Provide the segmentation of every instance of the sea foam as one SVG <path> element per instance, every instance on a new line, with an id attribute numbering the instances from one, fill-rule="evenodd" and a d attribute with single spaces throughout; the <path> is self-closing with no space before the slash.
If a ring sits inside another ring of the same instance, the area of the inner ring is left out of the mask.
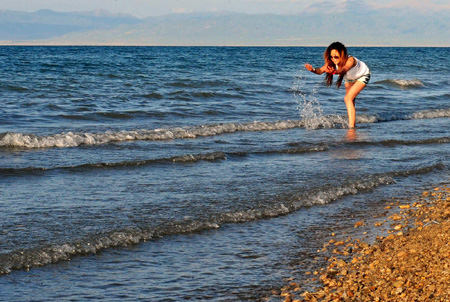
<path id="1" fill-rule="evenodd" d="M 101 133 L 86 133 L 66 132 L 44 136 L 33 134 L 15 133 L 11 132 L 0 134 L 0 148 L 59 148 L 76 147 L 86 145 L 97 145 L 124 141 L 189 139 L 241 132 L 272 131 L 287 130 L 295 128 L 304 128 L 311 130 L 322 128 L 345 128 L 347 123 L 346 117 L 339 115 L 325 115 L 314 95 L 308 95 L 296 93 L 301 120 L 257 121 L 246 123 L 234 123 L 210 124 L 186 127 L 179 127 L 156 129 L 145 129 L 125 131 L 108 131 Z M 364 115 L 356 115 L 356 122 L 360 124 L 384 122 L 399 120 L 445 118 L 450 116 L 450 108 L 417 111 L 412 113 L 401 112 L 384 116 Z"/>
<path id="2" fill-rule="evenodd" d="M 380 81 L 376 82 L 376 84 L 383 84 L 394 87 L 397 87 L 401 89 L 408 89 L 419 88 L 425 86 L 424 82 L 419 79 L 409 79 L 411 80 L 403 79 L 387 79 Z"/>

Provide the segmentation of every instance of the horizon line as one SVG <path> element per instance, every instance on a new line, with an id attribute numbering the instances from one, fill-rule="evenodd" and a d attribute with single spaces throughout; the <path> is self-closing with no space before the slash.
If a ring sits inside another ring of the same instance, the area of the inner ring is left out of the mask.
<path id="1" fill-rule="evenodd" d="M 99 43 L 46 43 L 14 42 L 0 41 L 0 46 L 44 46 L 67 47 L 78 47 L 82 46 L 91 47 L 327 47 L 329 44 L 303 45 L 282 45 L 272 44 L 268 45 L 260 44 L 224 44 L 219 45 L 197 44 L 188 45 L 186 44 L 178 44 L 180 45 L 172 44 L 142 44 L 138 43 L 134 44 L 128 43 L 124 44 L 116 43 L 117 44 L 107 43 L 103 44 Z M 410 47 L 433 48 L 449 48 L 450 44 L 448 45 L 387 45 L 365 44 L 346 44 L 346 47 L 377 47 L 381 48 L 396 47 L 403 48 Z"/>

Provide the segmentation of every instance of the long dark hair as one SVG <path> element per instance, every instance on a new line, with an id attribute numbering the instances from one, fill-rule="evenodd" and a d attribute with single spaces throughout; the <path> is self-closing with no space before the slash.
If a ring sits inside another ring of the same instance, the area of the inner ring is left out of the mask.
<path id="1" fill-rule="evenodd" d="M 339 52 L 341 58 L 347 58 L 348 54 L 345 45 L 339 42 L 334 42 L 328 46 L 324 53 L 324 58 L 326 65 L 335 68 L 335 66 L 333 62 L 332 61 L 330 56 L 333 49 Z M 331 86 L 333 82 L 333 74 L 327 73 L 326 73 L 325 77 L 325 81 L 327 85 L 327 86 Z M 339 88 L 341 85 L 343 80 L 344 74 L 340 74 L 338 79 L 335 85 Z"/>

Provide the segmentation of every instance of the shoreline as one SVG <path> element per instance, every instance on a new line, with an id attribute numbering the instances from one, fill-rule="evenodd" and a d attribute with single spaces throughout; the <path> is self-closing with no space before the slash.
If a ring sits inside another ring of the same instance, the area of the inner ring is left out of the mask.
<path id="1" fill-rule="evenodd" d="M 360 239 L 347 238 L 346 240 L 332 239 L 325 243 L 322 250 L 318 250 L 318 255 L 327 259 L 328 265 L 316 271 L 306 273 L 310 277 L 306 284 L 301 285 L 290 280 L 290 284 L 282 288 L 280 295 L 283 302 L 314 301 L 450 301 L 450 244 L 450 186 L 446 184 L 423 192 L 421 197 L 416 197 L 413 203 L 398 202 L 389 204 L 385 209 L 390 212 L 379 221 L 375 222 L 371 228 L 376 230 L 380 227 L 388 227 L 387 236 L 376 236 L 376 240 L 370 243 Z M 362 221 L 355 224 L 355 229 L 365 224 Z"/>

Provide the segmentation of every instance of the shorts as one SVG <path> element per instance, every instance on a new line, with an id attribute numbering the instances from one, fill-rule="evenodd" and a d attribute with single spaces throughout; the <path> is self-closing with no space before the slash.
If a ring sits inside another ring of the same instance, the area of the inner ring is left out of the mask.
<path id="1" fill-rule="evenodd" d="M 369 83 L 371 75 L 371 73 L 364 75 L 357 79 L 351 80 L 345 80 L 345 82 L 352 83 L 356 83 L 354 82 L 359 81 L 366 85 Z"/>

